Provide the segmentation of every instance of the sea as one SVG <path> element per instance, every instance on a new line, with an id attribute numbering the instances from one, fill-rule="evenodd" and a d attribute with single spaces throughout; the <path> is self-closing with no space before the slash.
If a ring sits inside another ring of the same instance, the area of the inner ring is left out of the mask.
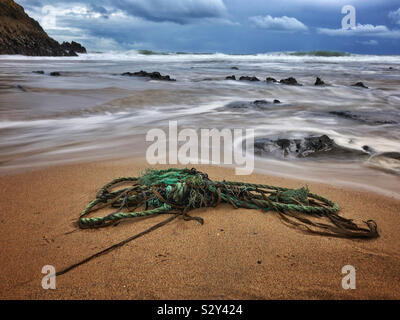
<path id="1" fill-rule="evenodd" d="M 95 52 L 72 57 L 50 57 L 0 56 L 0 175 L 7 175 L 48 166 L 97 160 L 127 158 L 144 158 L 149 144 L 145 135 L 152 129 L 168 130 L 170 121 L 176 121 L 179 129 L 253 129 L 255 142 L 259 138 L 274 141 L 281 139 L 298 140 L 326 135 L 342 148 L 365 152 L 365 156 L 353 157 L 326 153 L 323 157 L 298 157 L 279 152 L 256 155 L 255 172 L 366 190 L 400 198 L 400 166 L 398 156 L 400 149 L 400 55 L 382 56 L 326 52 L 279 52 L 249 55 L 233 55 L 218 53 L 161 53 L 138 50 L 122 52 Z M 141 70 L 169 75 L 177 81 L 163 81 L 148 78 L 124 76 L 124 72 L 136 72 Z M 265 81 L 268 76 L 278 80 L 293 77 L 302 85 L 295 86 Z M 240 76 L 254 76 L 262 81 L 239 81 Z M 327 85 L 315 86 L 316 77 L 320 77 Z M 362 81 L 368 88 L 351 86 Z M 226 76 L 233 76 L 238 80 L 226 80 Z M 50 76 L 51 72 L 59 72 L 60 76 Z M 260 105 L 253 101 L 263 101 Z"/>

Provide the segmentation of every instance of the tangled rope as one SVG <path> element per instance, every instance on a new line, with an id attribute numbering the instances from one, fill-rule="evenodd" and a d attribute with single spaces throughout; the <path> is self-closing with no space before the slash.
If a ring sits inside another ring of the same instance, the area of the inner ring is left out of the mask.
<path id="1" fill-rule="evenodd" d="M 310 193 L 308 188 L 290 189 L 267 185 L 225 181 L 213 181 L 209 179 L 208 175 L 194 169 L 179 169 L 173 168 L 166 170 L 150 170 L 139 177 L 128 177 L 115 179 L 100 189 L 96 197 L 81 213 L 78 223 L 80 228 L 98 228 L 113 225 L 122 220 L 139 217 L 153 216 L 161 214 L 173 214 L 175 215 L 143 232 L 108 248 L 58 273 L 62 274 L 100 255 L 125 244 L 166 224 L 179 216 L 187 220 L 196 220 L 203 225 L 203 218 L 189 216 L 189 211 L 204 207 L 215 207 L 222 203 L 229 203 L 235 208 L 259 209 L 265 211 L 275 211 L 287 224 L 313 234 L 347 238 L 374 238 L 379 237 L 376 224 L 372 219 L 365 222 L 365 227 L 361 227 L 349 219 L 339 216 L 339 206 L 333 202 L 318 195 Z M 92 212 L 107 207 L 115 208 L 113 212 L 105 216 L 99 217 L 86 217 Z M 111 191 L 119 185 L 130 183 L 130 186 Z M 317 218 L 326 222 L 315 222 L 309 218 Z"/>

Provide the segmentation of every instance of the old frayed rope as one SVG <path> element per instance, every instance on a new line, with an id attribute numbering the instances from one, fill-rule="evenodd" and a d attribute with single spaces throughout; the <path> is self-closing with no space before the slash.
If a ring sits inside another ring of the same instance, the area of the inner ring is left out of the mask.
<path id="1" fill-rule="evenodd" d="M 351 220 L 338 215 L 339 209 L 338 205 L 318 195 L 310 193 L 308 188 L 290 189 L 266 185 L 224 181 L 211 181 L 206 174 L 193 169 L 173 169 L 165 170 L 150 170 L 139 177 L 129 177 L 116 179 L 101 188 L 96 197 L 85 209 L 80 216 L 79 223 L 79 228 L 97 228 L 112 225 L 124 219 L 157 215 L 162 214 L 175 214 L 166 220 L 137 235 L 133 236 L 57 273 L 57 275 L 63 274 L 72 269 L 96 257 L 106 253 L 158 228 L 181 216 L 186 220 L 195 220 L 203 224 L 203 219 L 188 215 L 191 210 L 204 207 L 215 207 L 222 203 L 229 203 L 235 208 L 259 209 L 265 211 L 274 211 L 288 224 L 302 229 L 307 232 L 320 235 L 348 238 L 375 238 L 379 236 L 376 223 L 372 220 L 365 221 L 365 227 L 360 227 Z M 106 216 L 100 217 L 86 217 L 90 212 L 107 207 L 114 208 L 114 212 Z M 111 191 L 115 186 L 128 183 L 131 185 L 115 191 Z M 326 222 L 310 221 L 310 217 L 318 218 Z"/>

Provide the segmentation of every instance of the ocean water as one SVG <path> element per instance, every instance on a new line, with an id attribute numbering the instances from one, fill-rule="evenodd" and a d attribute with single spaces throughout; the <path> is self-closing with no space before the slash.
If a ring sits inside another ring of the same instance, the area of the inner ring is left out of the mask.
<path id="1" fill-rule="evenodd" d="M 300 139 L 305 137 L 327 135 L 341 146 L 358 150 L 366 145 L 377 152 L 400 152 L 400 56 L 341 55 L 327 56 L 281 53 L 249 55 L 203 54 L 142 54 L 136 51 L 124 52 L 92 53 L 75 57 L 46 57 L 0 56 L 0 174 L 7 174 L 48 165 L 88 160 L 127 157 L 144 157 L 146 148 L 145 134 L 152 128 L 168 129 L 168 121 L 177 120 L 179 129 L 228 128 L 254 129 L 256 137 L 275 139 Z M 371 166 L 367 158 L 342 158 L 332 157 L 299 159 L 292 157 L 277 157 L 271 154 L 257 158 L 256 171 L 306 180 L 319 181 L 371 190 L 400 198 L 400 177 L 395 170 L 379 170 L 379 166 Z M 156 71 L 170 75 L 177 82 L 167 82 L 122 76 L 122 72 L 134 72 L 139 70 Z M 278 80 L 294 76 L 302 86 L 290 86 L 264 82 L 267 76 Z M 243 76 L 255 76 L 264 81 L 254 82 L 224 80 L 228 75 Z M 267 104 L 256 108 L 250 103 L 255 100 L 273 101 L 279 99 L 281 104 Z M 323 79 L 329 86 L 315 87 L 314 83 L 317 76 Z M 350 86 L 360 81 L 367 85 L 369 89 Z M 351 111 L 356 117 L 339 116 Z M 59 77 L 48 76 L 55 71 L 62 73 Z M 43 69 L 44 75 L 32 72 Z M 231 107 L 239 104 L 245 107 Z"/>

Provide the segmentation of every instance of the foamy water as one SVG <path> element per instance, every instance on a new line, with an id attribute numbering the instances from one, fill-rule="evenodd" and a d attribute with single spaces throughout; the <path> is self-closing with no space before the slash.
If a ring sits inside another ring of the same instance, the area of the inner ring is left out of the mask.
<path id="1" fill-rule="evenodd" d="M 279 53 L 251 55 L 201 54 L 179 54 L 145 55 L 133 52 L 94 53 L 75 57 L 48 57 L 0 56 L 0 173 L 5 174 L 44 165 L 127 156 L 144 156 L 146 148 L 145 133 L 152 128 L 167 129 L 169 120 L 177 120 L 180 128 L 253 128 L 257 137 L 292 139 L 326 134 L 339 145 L 359 150 L 366 145 L 378 152 L 400 152 L 400 56 L 378 56 L 350 55 L 333 57 L 299 56 Z M 305 160 L 268 157 L 256 161 L 258 171 L 368 189 L 394 196 L 400 195 L 400 181 L 398 176 L 370 168 L 364 160 L 344 159 Z M 264 81 L 266 77 L 283 78 L 294 76 L 303 86 L 289 86 L 259 82 L 229 81 L 224 78 L 229 75 L 255 76 Z M 139 70 L 158 71 L 176 78 L 176 82 L 149 81 L 145 79 L 120 76 L 124 72 L 134 72 Z M 272 101 L 278 98 L 282 103 L 278 105 L 269 104 L 259 108 L 231 108 L 232 103 L 245 103 L 261 99 Z M 344 118 L 330 112 L 360 112 L 367 121 Z M 330 86 L 315 88 L 314 83 L 318 75 Z M 357 81 L 363 81 L 370 89 L 364 89 L 350 86 Z M 60 77 L 48 76 L 53 71 L 62 72 Z M 45 75 L 31 73 L 39 70 L 45 71 Z"/>

